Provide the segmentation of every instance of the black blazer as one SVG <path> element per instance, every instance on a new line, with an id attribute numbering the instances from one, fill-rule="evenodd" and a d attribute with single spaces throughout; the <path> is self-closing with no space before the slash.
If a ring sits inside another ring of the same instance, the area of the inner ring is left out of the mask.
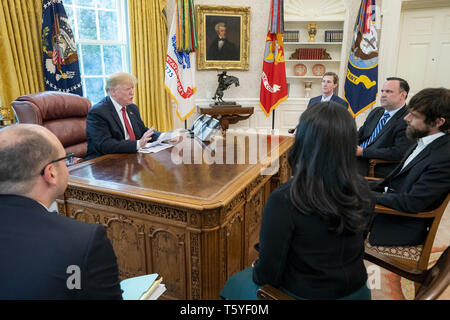
<path id="1" fill-rule="evenodd" d="M 292 179 L 274 190 L 270 195 L 263 211 L 260 231 L 259 256 L 253 267 L 253 281 L 259 285 L 270 284 L 276 287 L 282 287 L 300 297 L 307 299 L 337 299 L 353 293 L 364 285 L 367 279 L 367 274 L 363 261 L 365 232 L 361 231 L 354 234 L 345 233 L 338 236 L 329 232 L 327 222 L 317 213 L 306 215 L 297 210 L 290 199 L 289 192 L 292 183 Z M 372 217 L 374 202 L 367 209 L 365 218 L 368 223 Z M 361 187 L 369 194 L 370 190 L 365 181 L 361 181 Z"/>
<path id="2" fill-rule="evenodd" d="M 85 158 L 87 160 L 107 154 L 118 153 L 137 153 L 136 141 L 130 140 L 125 140 L 124 129 L 116 110 L 109 96 L 107 96 L 89 110 L 87 117 L 87 123 L 86 128 L 88 147 L 87 154 Z M 134 103 L 127 107 L 127 113 L 137 140 L 141 138 L 144 133 L 149 130 L 142 121 L 140 115 L 138 108 Z M 161 133 L 156 130 L 150 142 L 155 141 Z"/>
<path id="3" fill-rule="evenodd" d="M 435 140 L 420 153 L 402 170 L 403 163 L 416 146 L 414 145 L 405 156 L 404 160 L 380 183 L 372 185 L 377 203 L 398 210 L 413 213 L 434 209 L 442 203 L 450 190 L 450 135 L 447 134 Z M 371 244 L 386 245 L 415 245 L 423 242 L 430 222 L 425 219 L 389 216 L 380 214 L 374 220 L 369 240 Z M 388 187 L 390 191 L 383 193 L 384 187 Z"/>
<path id="4" fill-rule="evenodd" d="M 365 177 L 368 173 L 369 164 L 368 159 L 378 159 L 394 161 L 400 161 L 404 156 L 407 151 L 415 142 L 406 137 L 405 133 L 407 124 L 403 118 L 408 114 L 404 105 L 385 125 L 371 144 L 364 148 L 362 157 L 357 157 L 358 169 L 359 173 Z M 377 107 L 369 113 L 364 123 L 360 128 L 358 132 L 358 146 L 371 136 L 380 119 L 383 115 L 385 110 L 383 107 Z M 392 171 L 396 167 L 398 163 L 391 164 L 380 164 L 375 167 L 375 176 L 380 177 L 384 177 Z"/>
<path id="5" fill-rule="evenodd" d="M 347 109 L 348 109 L 348 104 L 345 100 L 334 94 L 333 94 L 330 100 L 338 103 L 342 105 Z M 308 108 L 309 108 L 315 104 L 318 103 L 320 103 L 322 98 L 322 95 L 318 96 L 317 96 L 310 99 L 308 104 L 307 107 Z"/>
<path id="6" fill-rule="evenodd" d="M 32 199 L 16 195 L 0 195 L 0 210 L 1 214 L 0 233 L 1 237 L 0 248 L 0 299 L 122 299 L 117 261 L 112 247 L 103 227 L 96 224 L 90 224 L 74 220 L 48 211 L 40 204 Z M 78 282 L 74 279 L 80 274 L 80 289 L 69 289 L 67 283 L 74 285 Z M 73 270 L 69 266 L 79 266 L 79 272 Z"/>

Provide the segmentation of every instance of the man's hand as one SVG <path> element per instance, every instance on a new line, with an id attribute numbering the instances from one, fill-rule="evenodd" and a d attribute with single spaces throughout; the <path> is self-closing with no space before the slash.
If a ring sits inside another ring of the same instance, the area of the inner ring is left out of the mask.
<path id="1" fill-rule="evenodd" d="M 363 149 L 362 147 L 358 145 L 356 151 L 356 156 L 357 156 L 361 157 L 363 153 Z"/>
<path id="2" fill-rule="evenodd" d="M 166 142 L 173 145 L 177 144 L 183 140 L 183 138 L 180 134 L 179 136 L 174 137 L 166 141 L 164 142 Z"/>
<path id="3" fill-rule="evenodd" d="M 151 140 L 152 136 L 154 133 L 154 128 L 152 127 L 147 131 L 146 131 L 138 142 L 139 148 L 145 147 L 146 144 Z"/>

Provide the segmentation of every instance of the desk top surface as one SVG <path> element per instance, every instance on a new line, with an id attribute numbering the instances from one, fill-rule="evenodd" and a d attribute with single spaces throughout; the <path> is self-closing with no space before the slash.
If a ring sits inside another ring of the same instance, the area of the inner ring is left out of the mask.
<path id="1" fill-rule="evenodd" d="M 182 142 L 171 148 L 150 154 L 112 154 L 78 164 L 69 168 L 69 186 L 79 187 L 97 191 L 123 195 L 129 197 L 177 205 L 182 202 L 188 206 L 198 208 L 216 207 L 222 205 L 229 200 L 257 176 L 261 174 L 261 170 L 289 149 L 293 142 L 293 137 L 277 136 L 255 135 L 248 137 L 242 137 L 233 139 L 223 140 L 217 140 L 216 144 L 206 145 L 185 137 Z M 261 151 L 262 156 L 257 153 L 265 148 L 266 152 Z"/>

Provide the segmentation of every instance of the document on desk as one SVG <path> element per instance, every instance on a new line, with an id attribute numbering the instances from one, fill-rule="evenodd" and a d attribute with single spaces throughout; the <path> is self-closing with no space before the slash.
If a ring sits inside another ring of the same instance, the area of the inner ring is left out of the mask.
<path id="1" fill-rule="evenodd" d="M 168 148 L 172 147 L 173 145 L 166 142 L 180 135 L 178 131 L 174 130 L 172 131 L 161 133 L 161 134 L 158 138 L 158 140 L 154 142 L 148 143 L 143 147 L 138 150 L 138 152 L 143 153 L 155 153 Z"/>
<path id="2" fill-rule="evenodd" d="M 168 148 L 172 147 L 173 145 L 166 143 L 162 143 L 157 141 L 155 142 L 149 143 L 148 142 L 146 146 L 139 149 L 138 152 L 143 153 L 155 153 Z"/>

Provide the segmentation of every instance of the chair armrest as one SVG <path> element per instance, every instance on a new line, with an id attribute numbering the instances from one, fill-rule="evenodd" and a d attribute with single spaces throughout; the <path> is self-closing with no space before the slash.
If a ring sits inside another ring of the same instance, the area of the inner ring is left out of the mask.
<path id="1" fill-rule="evenodd" d="M 374 169 L 377 164 L 390 163 L 399 163 L 400 161 L 387 160 L 377 159 L 370 159 L 368 160 L 369 164 L 369 177 L 374 177 Z"/>
<path id="2" fill-rule="evenodd" d="M 410 217 L 421 218 L 431 218 L 435 217 L 436 213 L 435 210 L 430 211 L 426 211 L 418 213 L 409 213 L 396 210 L 382 205 L 376 204 L 375 208 L 375 212 L 377 213 L 388 214 L 393 215 Z"/>
<path id="3" fill-rule="evenodd" d="M 365 177 L 364 178 L 368 181 L 378 181 L 383 180 L 383 178 L 379 178 L 367 176 Z"/>
<path id="4" fill-rule="evenodd" d="M 294 298 L 290 296 L 278 289 L 268 284 L 266 284 L 258 289 L 257 292 L 258 299 L 263 300 L 295 300 Z"/>

